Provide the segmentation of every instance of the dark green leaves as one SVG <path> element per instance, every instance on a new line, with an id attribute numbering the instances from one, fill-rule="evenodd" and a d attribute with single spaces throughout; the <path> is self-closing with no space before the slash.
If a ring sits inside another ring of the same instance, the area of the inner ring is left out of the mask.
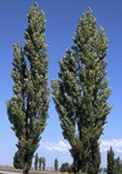
<path id="1" fill-rule="evenodd" d="M 9 119 L 12 125 L 12 128 L 15 132 L 18 139 L 18 152 L 16 153 L 17 161 L 19 155 L 22 164 L 24 164 L 23 168 L 26 172 L 30 169 L 33 155 L 37 148 L 41 137 L 40 136 L 44 129 L 46 124 L 48 105 L 48 90 L 47 83 L 48 63 L 46 50 L 45 35 L 44 36 L 45 28 L 45 20 L 43 12 L 39 9 L 38 5 L 34 4 L 30 9 L 28 16 L 28 26 L 25 32 L 25 44 L 22 49 L 17 42 L 14 47 L 14 54 L 13 65 L 12 76 L 14 83 L 13 91 L 14 93 L 12 99 L 8 103 L 8 111 Z"/>
<path id="2" fill-rule="evenodd" d="M 104 31 L 99 28 L 96 24 L 96 20 L 89 8 L 84 15 L 80 18 L 80 22 L 77 28 L 74 39 L 74 43 L 72 47 L 68 50 L 63 58 L 60 62 L 60 66 L 59 79 L 52 82 L 54 100 L 56 107 L 57 111 L 59 114 L 60 122 L 63 132 L 64 137 L 68 140 L 71 146 L 71 153 L 74 159 L 74 172 L 84 172 L 92 174 L 97 174 L 98 172 L 100 161 L 99 145 L 98 141 L 103 131 L 107 116 L 110 110 L 110 105 L 106 102 L 110 94 L 110 90 L 108 87 L 108 83 L 106 79 L 106 63 L 105 59 L 107 48 L 107 40 L 105 36 Z"/>

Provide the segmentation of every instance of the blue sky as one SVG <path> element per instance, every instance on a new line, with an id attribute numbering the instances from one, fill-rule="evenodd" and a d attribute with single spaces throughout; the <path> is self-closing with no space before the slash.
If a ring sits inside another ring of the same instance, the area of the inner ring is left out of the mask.
<path id="1" fill-rule="evenodd" d="M 47 23 L 46 24 L 46 38 L 48 45 L 49 67 L 49 82 L 53 79 L 57 78 L 58 66 L 58 62 L 64 54 L 66 48 L 70 47 L 74 33 L 80 17 L 85 10 L 89 7 L 91 7 L 95 16 L 96 16 L 98 25 L 102 25 L 105 29 L 107 35 L 109 39 L 109 45 L 107 58 L 108 62 L 108 68 L 107 66 L 108 73 L 109 85 L 112 89 L 112 94 L 109 100 L 113 107 L 108 119 L 108 122 L 105 128 L 104 134 L 101 138 L 105 141 L 107 148 L 109 144 L 115 145 L 115 151 L 118 147 L 118 152 L 121 157 L 122 143 L 122 120 L 121 116 L 122 110 L 122 76 L 121 78 L 122 70 L 122 22 L 121 18 L 122 14 L 122 4 L 121 0 L 112 1 L 108 0 L 109 1 L 104 0 L 100 1 L 96 0 L 64 0 L 60 1 L 54 0 L 37 0 L 37 1 L 41 8 L 45 11 Z M 9 1 L 5 0 L 0 2 L 0 71 L 0 121 L 0 164 L 12 164 L 13 156 L 16 149 L 15 145 L 17 140 L 14 134 L 10 128 L 11 126 L 9 123 L 6 112 L 6 104 L 8 100 L 12 94 L 12 80 L 10 76 L 12 67 L 12 45 L 17 41 L 23 42 L 23 34 L 26 27 L 26 18 L 28 10 L 33 1 L 29 0 L 20 0 L 22 1 L 15 0 Z M 60 159 L 60 163 L 66 161 L 71 161 L 71 157 L 67 150 L 67 146 L 63 139 L 61 132 L 60 126 L 58 121 L 58 117 L 55 110 L 52 100 L 50 103 L 48 124 L 42 136 L 42 144 L 38 150 L 39 154 L 43 156 L 48 157 L 48 166 L 53 165 L 53 161 L 56 156 Z M 103 151 L 103 157 L 105 154 Z"/>

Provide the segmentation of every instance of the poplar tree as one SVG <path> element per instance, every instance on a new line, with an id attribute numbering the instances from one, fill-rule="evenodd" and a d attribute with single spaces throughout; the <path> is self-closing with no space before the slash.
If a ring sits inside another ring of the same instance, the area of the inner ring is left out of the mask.
<path id="1" fill-rule="evenodd" d="M 56 172 L 57 170 L 58 172 L 59 164 L 57 157 L 54 161 L 54 168 Z"/>
<path id="2" fill-rule="evenodd" d="M 39 170 L 42 170 L 42 157 L 40 157 L 39 160 Z"/>
<path id="3" fill-rule="evenodd" d="M 112 146 L 109 151 L 107 153 L 107 174 L 115 174 L 114 169 L 115 169 L 115 165 L 114 152 L 112 148 Z"/>
<path id="4" fill-rule="evenodd" d="M 97 26 L 96 19 L 93 15 L 90 9 L 88 9 L 85 14 L 81 17 L 73 40 L 73 44 L 71 48 L 66 51 L 65 55 L 59 64 L 60 66 L 60 70 L 58 74 L 58 80 L 52 81 L 53 97 L 59 117 L 63 133 L 65 139 L 67 139 L 71 147 L 70 151 L 73 158 L 73 168 L 74 172 L 79 174 L 84 173 L 97 174 L 99 170 L 100 163 L 99 140 L 100 137 L 103 132 L 104 125 L 105 125 L 107 116 L 110 111 L 110 107 L 107 101 L 110 93 L 106 76 L 106 58 L 105 60 L 107 49 L 107 40 L 105 35 L 104 30 Z"/>
<path id="5" fill-rule="evenodd" d="M 42 159 L 42 168 L 44 172 L 46 168 L 46 160 L 43 156 Z"/>
<path id="6" fill-rule="evenodd" d="M 23 167 L 23 173 L 28 174 L 30 167 L 31 169 L 32 159 L 34 154 L 39 145 L 39 142 L 41 138 L 41 134 L 45 127 L 47 117 L 48 105 L 48 89 L 47 85 L 48 65 L 45 38 L 45 18 L 43 12 L 39 8 L 37 4 L 35 4 L 29 9 L 28 20 L 28 26 L 25 32 L 24 36 L 25 40 L 23 48 L 18 43 L 14 45 L 14 56 L 13 63 L 12 76 L 14 84 L 13 89 L 13 97 L 9 100 L 8 105 L 8 115 L 11 125 L 12 123 L 12 128 L 16 135 L 18 139 L 17 145 L 19 158 L 24 166 Z"/>
<path id="7" fill-rule="evenodd" d="M 121 174 L 122 171 L 121 170 L 120 158 L 118 156 L 115 160 L 114 158 L 114 174 Z"/>
<path id="8" fill-rule="evenodd" d="M 38 168 L 39 160 L 38 153 L 36 153 L 35 158 L 34 167 L 36 171 Z"/>

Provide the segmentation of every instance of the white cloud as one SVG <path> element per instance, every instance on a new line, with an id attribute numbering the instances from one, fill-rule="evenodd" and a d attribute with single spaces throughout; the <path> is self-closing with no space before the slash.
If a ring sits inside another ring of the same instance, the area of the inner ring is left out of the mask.
<path id="1" fill-rule="evenodd" d="M 71 161 L 72 163 L 72 160 L 70 152 L 69 153 L 70 146 L 67 141 L 61 140 L 57 142 L 40 141 L 42 142 L 40 142 L 39 153 L 40 153 L 46 157 L 50 162 L 51 160 L 51 162 L 47 163 L 51 166 L 52 165 L 52 161 L 55 157 L 56 156 L 60 159 L 60 163 L 63 163 L 65 161 Z M 100 145 L 101 155 L 102 166 L 106 166 L 106 161 L 107 163 L 106 159 L 107 155 L 106 153 L 108 149 L 109 150 L 112 145 L 112 147 L 115 153 L 116 157 L 119 156 L 120 156 L 122 160 L 122 139 L 110 139 L 106 140 L 101 139 L 100 141 Z"/>
<path id="2" fill-rule="evenodd" d="M 70 145 L 67 143 L 61 140 L 60 141 L 56 143 L 48 142 L 43 142 L 40 144 L 40 148 L 42 148 L 49 151 L 65 152 L 68 152 L 69 148 L 70 150 Z"/>
<path id="3" fill-rule="evenodd" d="M 42 142 L 40 144 L 40 148 L 44 149 L 48 151 L 52 151 L 61 152 L 61 153 L 63 152 L 65 153 L 69 151 L 70 147 L 70 145 L 66 142 L 65 142 L 62 140 L 61 140 L 58 142 L 53 143 L 55 142 L 46 142 L 48 141 Z M 122 153 L 122 139 L 113 139 L 109 140 L 100 140 L 100 148 L 102 153 L 107 151 L 112 145 L 113 150 L 117 153 Z"/>
<path id="4" fill-rule="evenodd" d="M 116 153 L 122 153 L 122 139 L 112 139 L 110 140 L 101 140 L 100 142 L 101 152 L 106 152 L 109 148 L 110 150 L 111 145 L 113 149 Z"/>

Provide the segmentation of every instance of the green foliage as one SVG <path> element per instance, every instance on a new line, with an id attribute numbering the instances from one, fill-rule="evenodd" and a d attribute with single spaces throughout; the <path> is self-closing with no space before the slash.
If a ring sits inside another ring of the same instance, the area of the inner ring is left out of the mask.
<path id="1" fill-rule="evenodd" d="M 58 172 L 59 164 L 57 157 L 54 161 L 54 168 L 56 172 L 57 170 Z"/>
<path id="2" fill-rule="evenodd" d="M 38 153 L 36 153 L 35 158 L 34 166 L 35 170 L 39 170 L 38 169 L 39 160 Z"/>
<path id="3" fill-rule="evenodd" d="M 46 161 L 45 157 L 40 157 L 39 160 L 39 170 L 41 170 L 45 171 L 46 167 Z"/>
<path id="4" fill-rule="evenodd" d="M 65 162 L 67 163 L 63 163 L 60 168 L 60 172 L 66 172 L 70 173 L 72 171 L 72 167 L 69 163 Z"/>
<path id="5" fill-rule="evenodd" d="M 13 166 L 17 169 L 23 169 L 24 165 L 22 162 L 21 157 L 19 151 L 17 151 L 14 156 L 13 162 Z"/>
<path id="6" fill-rule="evenodd" d="M 57 111 L 59 114 L 60 122 L 63 132 L 64 138 L 68 140 L 71 146 L 71 150 L 70 151 L 73 157 L 74 161 L 74 173 L 84 173 L 97 174 L 99 169 L 100 162 L 99 141 L 98 141 L 103 131 L 104 126 L 106 122 L 106 117 L 110 111 L 110 107 L 107 102 L 107 100 L 110 94 L 110 90 L 108 87 L 108 83 L 106 77 L 106 63 L 105 59 L 107 48 L 107 40 L 104 33 L 103 29 L 97 27 L 95 18 L 92 14 L 91 10 L 87 10 L 85 14 L 80 18 L 80 22 L 77 28 L 74 40 L 73 46 L 68 50 L 63 58 L 60 62 L 60 71 L 58 75 L 59 79 L 52 82 L 53 93 L 53 97 L 56 107 Z"/>
<path id="7" fill-rule="evenodd" d="M 119 157 L 116 159 L 114 159 L 114 174 L 121 174 L 120 171 L 121 167 L 120 162 L 120 158 Z"/>
<path id="8" fill-rule="evenodd" d="M 39 161 L 39 170 L 42 170 L 42 158 L 40 156 Z"/>
<path id="9" fill-rule="evenodd" d="M 14 83 L 13 91 L 14 93 L 12 99 L 8 103 L 8 113 L 9 119 L 12 125 L 12 128 L 18 138 L 18 142 L 17 146 L 21 162 L 24 163 L 23 172 L 27 174 L 31 166 L 33 155 L 38 147 L 41 136 L 40 136 L 44 129 L 46 124 L 48 105 L 48 90 L 47 86 L 48 64 L 44 31 L 45 33 L 45 21 L 43 12 L 39 8 L 35 3 L 30 9 L 28 16 L 28 26 L 25 32 L 25 44 L 23 48 L 20 47 L 18 43 L 14 45 L 14 54 L 13 65 L 12 76 Z"/>
<path id="10" fill-rule="evenodd" d="M 112 146 L 109 151 L 107 153 L 107 174 L 121 174 L 122 172 L 122 164 L 119 157 L 117 158 L 115 158 L 114 152 L 112 148 Z"/>
<path id="11" fill-rule="evenodd" d="M 46 160 L 43 156 L 42 158 L 42 170 L 45 171 L 46 167 Z"/>
<path id="12" fill-rule="evenodd" d="M 111 147 L 109 151 L 107 153 L 107 174 L 114 174 L 114 165 L 115 167 L 114 153 L 112 147 Z"/>

